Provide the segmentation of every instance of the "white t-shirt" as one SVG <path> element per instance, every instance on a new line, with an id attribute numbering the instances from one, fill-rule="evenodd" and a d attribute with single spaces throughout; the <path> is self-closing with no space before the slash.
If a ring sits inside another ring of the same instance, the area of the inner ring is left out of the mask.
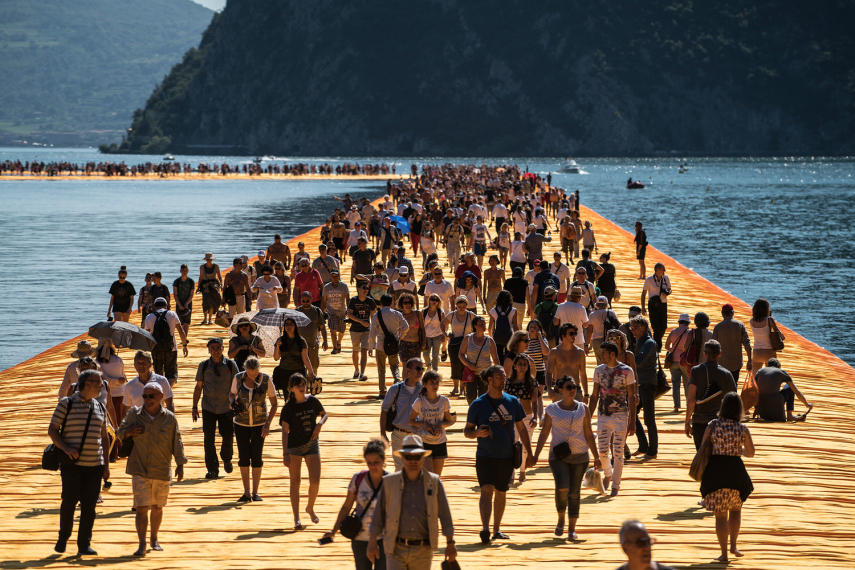
<path id="1" fill-rule="evenodd" d="M 500 218 L 498 217 L 505 218 L 507 221 L 508 215 L 508 210 L 504 204 L 498 203 L 493 207 L 492 214 L 494 218 Z"/>
<path id="2" fill-rule="evenodd" d="M 531 270 L 530 270 L 526 273 L 525 278 L 529 285 L 528 289 L 530 294 L 533 290 L 533 284 L 535 276 L 539 273 L 533 269 Z"/>
<path id="3" fill-rule="evenodd" d="M 144 402 L 142 395 L 144 391 L 144 385 L 138 376 L 125 385 L 123 400 L 123 404 L 126 408 L 143 406 Z M 173 392 L 167 379 L 164 377 L 151 372 L 148 382 L 157 382 L 163 388 L 163 402 L 170 398 L 173 398 Z"/>
<path id="4" fill-rule="evenodd" d="M 177 351 L 178 347 L 178 344 L 175 337 L 175 330 L 176 326 L 181 326 L 180 319 L 176 313 L 172 311 L 166 311 L 166 319 L 170 329 L 173 339 L 173 351 Z M 152 313 L 147 316 L 145 322 L 145 330 L 153 334 L 153 328 L 157 317 L 156 313 L 160 311 L 156 311 L 155 313 Z"/>
<path id="5" fill-rule="evenodd" d="M 265 294 L 275 296 L 277 292 L 276 289 L 282 289 L 282 285 L 275 276 L 271 276 L 270 281 L 265 281 L 264 275 L 256 280 L 252 287 L 260 289 L 259 296 Z M 277 307 L 278 305 L 278 297 L 277 299 Z"/>
<path id="6" fill-rule="evenodd" d="M 369 203 L 365 205 L 362 209 L 363 218 L 366 219 L 370 219 L 373 215 L 375 209 L 374 205 L 373 205 Z"/>
<path id="7" fill-rule="evenodd" d="M 474 241 L 480 243 L 485 244 L 487 240 L 487 235 L 489 231 L 486 225 L 482 224 L 475 224 L 472 229 L 474 236 Z"/>
<path id="8" fill-rule="evenodd" d="M 568 266 L 562 263 L 561 262 L 558 266 L 553 262 L 550 267 L 551 272 L 558 277 L 560 284 L 559 293 L 566 293 L 567 289 L 567 283 L 572 280 L 572 275 Z"/>
<path id="9" fill-rule="evenodd" d="M 356 515 L 358 516 L 365 511 L 364 515 L 362 515 L 362 528 L 360 532 L 353 540 L 366 542 L 370 539 L 369 532 L 374 510 L 377 503 L 377 497 L 369 506 L 368 504 L 374 494 L 375 489 L 371 488 L 370 475 L 366 471 L 360 482 L 358 490 L 355 482 L 360 478 L 360 473 L 354 474 L 349 483 L 347 490 L 356 496 Z"/>
<path id="10" fill-rule="evenodd" d="M 568 213 L 568 209 L 566 208 L 562 208 L 558 210 L 557 215 L 557 219 L 560 221 L 567 217 Z"/>
<path id="11" fill-rule="evenodd" d="M 509 320 L 509 323 L 514 323 L 515 319 L 516 309 L 512 307 L 509 312 L 507 316 Z M 495 307 L 489 311 L 489 316 L 493 318 L 495 322 L 498 320 L 499 316 L 497 311 Z"/>
<path id="12" fill-rule="evenodd" d="M 664 289 L 670 291 L 671 287 L 670 281 L 667 275 L 663 275 L 662 280 L 657 280 L 655 275 L 651 275 L 645 279 L 643 291 L 648 294 L 648 299 L 659 296 L 661 291 L 662 286 L 664 283 Z"/>
<path id="13" fill-rule="evenodd" d="M 350 223 L 351 228 L 357 222 L 361 222 L 362 217 L 358 211 L 352 210 L 346 215 L 346 218 Z"/>
<path id="14" fill-rule="evenodd" d="M 589 316 L 589 320 L 592 325 L 592 339 L 604 338 L 605 336 L 604 325 L 605 327 L 606 312 L 611 313 L 616 318 L 614 311 L 606 307 L 606 308 L 593 311 Z"/>
<path id="15" fill-rule="evenodd" d="M 575 344 L 580 347 L 584 346 L 584 328 L 589 321 L 587 312 L 583 306 L 575 302 L 569 301 L 560 304 L 556 310 L 555 317 L 559 320 L 559 324 L 572 323 L 577 327 L 578 331 L 576 338 Z"/>
<path id="16" fill-rule="evenodd" d="M 454 287 L 448 280 L 443 279 L 439 284 L 434 279 L 425 284 L 425 302 L 424 306 L 429 306 L 428 299 L 433 294 L 437 294 L 442 301 L 442 308 L 447 314 L 451 309 L 451 303 L 450 299 L 453 295 Z"/>
<path id="17" fill-rule="evenodd" d="M 588 446 L 584 432 L 584 424 L 586 420 L 587 405 L 578 401 L 575 410 L 562 410 L 557 403 L 549 404 L 543 412 L 551 418 L 552 431 L 550 444 L 549 459 L 556 459 L 553 450 L 555 446 L 565 442 L 568 442 L 572 453 L 576 454 L 588 451 Z"/>
<path id="18" fill-rule="evenodd" d="M 418 415 L 418 420 L 424 420 L 433 425 L 440 425 L 444 419 L 446 411 L 450 411 L 450 404 L 447 396 L 439 395 L 439 400 L 435 403 L 430 403 L 426 396 L 419 396 L 413 404 L 412 408 Z M 422 438 L 423 442 L 434 445 L 447 442 L 447 436 L 444 428 L 440 427 L 440 431 L 438 435 L 434 435 L 420 427 L 414 431 Z"/>
<path id="19" fill-rule="evenodd" d="M 365 238 L 367 242 L 367 233 L 363 230 L 357 230 L 355 229 L 350 231 L 348 238 L 347 247 L 358 245 L 358 239 L 361 237 Z"/>
<path id="20" fill-rule="evenodd" d="M 524 263 L 527 261 L 524 244 L 524 241 L 512 241 L 510 248 L 510 260 L 519 263 Z"/>

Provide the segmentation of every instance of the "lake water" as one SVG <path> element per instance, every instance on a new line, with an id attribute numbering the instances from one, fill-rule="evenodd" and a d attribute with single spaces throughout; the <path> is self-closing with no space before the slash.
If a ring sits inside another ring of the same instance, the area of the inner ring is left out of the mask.
<path id="1" fill-rule="evenodd" d="M 80 333 L 105 316 L 109 300 L 108 290 L 120 265 L 128 265 L 132 283 L 140 289 L 145 272 L 160 270 L 170 285 L 181 263 L 188 263 L 195 272 L 205 251 L 214 251 L 222 267 L 241 254 L 253 255 L 271 243 L 275 232 L 288 239 L 321 224 L 346 192 L 372 199 L 384 194 L 384 182 L 341 181 L 0 181 L 0 257 L 8 269 L 0 274 L 0 369 L 4 369 Z M 834 158 L 686 159 L 677 156 L 646 159 L 586 159 L 580 162 L 584 174 L 557 174 L 562 159 L 478 159 L 473 162 L 513 162 L 540 174 L 553 173 L 553 184 L 580 191 L 582 203 L 631 231 L 636 220 L 643 220 L 651 244 L 749 304 L 759 297 L 768 298 L 779 321 L 855 365 L 855 340 L 845 325 L 855 319 L 855 268 L 855 234 L 848 214 L 855 210 L 855 160 Z M 0 149 L 0 160 L 101 161 L 107 158 L 90 149 Z M 399 173 L 408 172 L 410 163 L 470 162 L 474 160 L 434 157 L 389 160 L 377 156 L 371 163 L 397 163 Z M 248 157 L 180 156 L 181 163 L 246 162 Z M 317 157 L 297 161 L 335 164 L 364 160 L 345 157 Z M 629 176 L 648 184 L 645 190 L 625 190 Z M 124 156 L 129 165 L 162 157 Z M 678 174 L 679 163 L 689 162 L 688 172 Z"/>

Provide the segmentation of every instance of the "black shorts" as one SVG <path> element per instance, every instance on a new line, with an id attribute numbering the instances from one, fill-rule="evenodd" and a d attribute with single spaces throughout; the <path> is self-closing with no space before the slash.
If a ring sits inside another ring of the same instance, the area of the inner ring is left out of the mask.
<path id="1" fill-rule="evenodd" d="M 645 259 L 646 251 L 646 245 L 640 248 L 637 253 L 637 259 L 639 260 L 643 260 Z"/>
<path id="2" fill-rule="evenodd" d="M 545 386 L 545 371 L 538 371 L 537 370 L 535 378 L 539 386 Z"/>
<path id="3" fill-rule="evenodd" d="M 178 310 L 176 311 L 179 318 L 181 324 L 191 324 L 192 310 L 192 302 L 187 305 L 187 309 L 184 311 Z"/>
<path id="4" fill-rule="evenodd" d="M 344 240 L 344 238 L 338 237 L 333 237 L 332 240 L 337 250 L 341 251 L 345 249 Z"/>
<path id="5" fill-rule="evenodd" d="M 440 459 L 444 459 L 448 458 L 447 441 L 439 444 L 433 444 L 423 443 L 424 449 L 433 451 L 430 457 L 432 457 Z"/>
<path id="6" fill-rule="evenodd" d="M 506 492 L 509 489 L 513 475 L 514 467 L 513 468 L 514 458 L 501 459 L 482 457 L 476 457 L 476 472 L 479 486 L 491 485 L 498 491 Z"/>

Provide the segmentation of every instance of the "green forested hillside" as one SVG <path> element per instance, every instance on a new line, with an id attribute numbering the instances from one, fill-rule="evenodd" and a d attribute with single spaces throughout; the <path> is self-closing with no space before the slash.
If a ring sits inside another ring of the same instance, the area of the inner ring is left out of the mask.
<path id="1" fill-rule="evenodd" d="M 202 34 L 212 19 L 213 11 L 188 0 L 1 0 L 0 10 L 0 130 L 25 134 L 37 131 L 74 131 L 122 129 L 126 127 L 134 109 L 142 105 L 155 86 L 190 47 L 198 45 Z"/>

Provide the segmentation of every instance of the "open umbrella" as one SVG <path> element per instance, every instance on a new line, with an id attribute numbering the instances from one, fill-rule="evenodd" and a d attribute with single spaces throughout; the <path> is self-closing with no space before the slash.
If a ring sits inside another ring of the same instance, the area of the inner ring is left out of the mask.
<path id="1" fill-rule="evenodd" d="M 286 318 L 292 318 L 298 327 L 306 326 L 310 324 L 311 320 L 303 313 L 293 309 L 281 308 L 264 309 L 256 313 L 250 320 L 255 323 L 261 326 L 265 326 L 282 327 Z"/>
<path id="2" fill-rule="evenodd" d="M 151 351 L 157 343 L 154 337 L 148 332 L 136 325 L 127 322 L 117 321 L 105 321 L 97 324 L 89 328 L 88 335 L 97 339 L 106 338 L 110 339 L 115 347 Z"/>
<path id="3" fill-rule="evenodd" d="M 389 216 L 390 220 L 396 222 L 396 226 L 399 231 L 404 235 L 410 233 L 410 226 L 407 220 L 400 216 Z"/>
<path id="4" fill-rule="evenodd" d="M 281 335 L 279 327 L 259 325 L 254 334 L 260 337 L 267 355 L 272 357 L 277 340 Z M 233 322 L 237 322 L 242 317 L 248 317 L 251 321 L 253 317 L 258 314 L 258 311 L 249 311 L 244 313 L 235 315 Z M 231 327 L 228 328 L 230 338 L 236 336 Z"/>

